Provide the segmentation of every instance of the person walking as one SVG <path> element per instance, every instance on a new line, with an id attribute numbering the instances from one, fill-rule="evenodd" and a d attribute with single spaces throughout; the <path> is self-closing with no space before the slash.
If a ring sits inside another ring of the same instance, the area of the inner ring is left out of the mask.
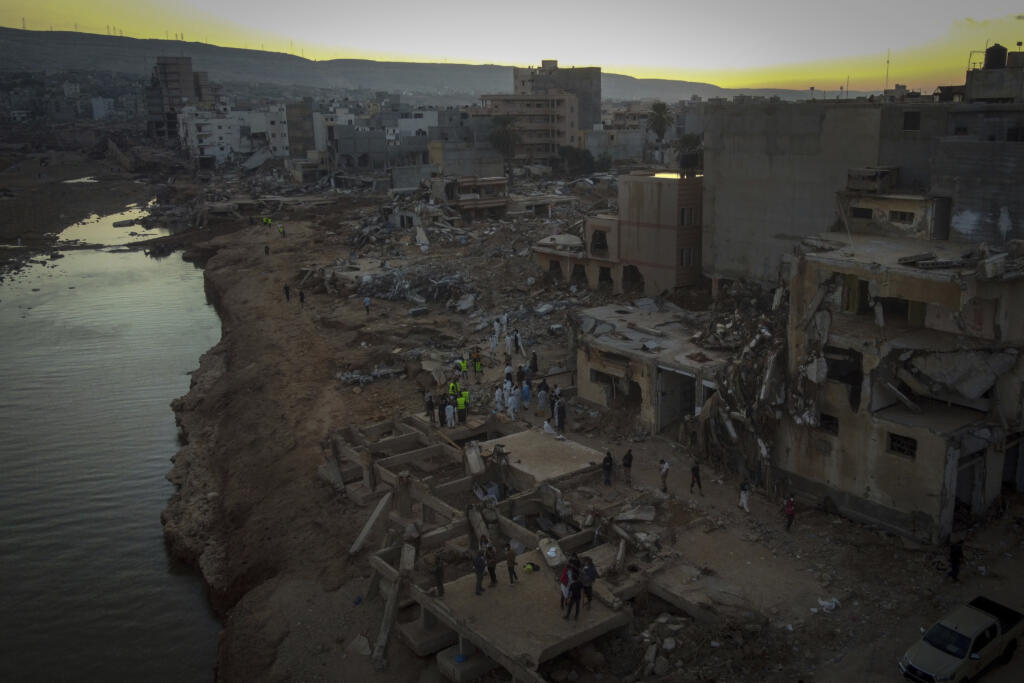
<path id="1" fill-rule="evenodd" d="M 570 583 L 569 578 L 569 574 L 570 568 L 568 564 L 563 569 L 563 571 L 558 581 L 560 590 L 560 610 L 565 608 L 569 597 L 569 587 Z"/>
<path id="2" fill-rule="evenodd" d="M 564 619 L 568 620 L 573 610 L 574 605 L 576 609 L 575 618 L 578 621 L 579 615 L 582 588 L 578 568 L 570 568 L 568 571 L 568 597 L 567 610 Z"/>
<path id="3" fill-rule="evenodd" d="M 949 555 L 950 569 L 948 574 L 954 582 L 958 582 L 958 577 L 964 556 L 962 540 L 958 540 L 950 544 Z"/>
<path id="4" fill-rule="evenodd" d="M 750 486 L 748 481 L 744 479 L 740 486 L 738 507 L 742 508 L 745 512 L 749 513 L 750 512 L 748 503 L 749 501 Z"/>
<path id="5" fill-rule="evenodd" d="M 513 341 L 515 350 L 520 353 L 525 357 L 526 355 L 525 350 L 522 343 L 522 339 L 518 328 L 513 329 Z"/>
<path id="6" fill-rule="evenodd" d="M 265 255 L 265 256 L 269 256 L 270 252 L 270 248 L 269 245 L 265 245 L 264 249 Z"/>
<path id="7" fill-rule="evenodd" d="M 459 365 L 460 377 L 463 380 L 468 380 L 468 364 L 465 358 L 461 358 L 458 362 Z"/>
<path id="8" fill-rule="evenodd" d="M 508 329 L 508 319 L 509 317 L 507 312 L 503 312 L 501 319 L 502 330 L 507 333 Z"/>
<path id="9" fill-rule="evenodd" d="M 559 398 L 557 409 L 557 417 L 558 427 L 561 432 L 567 431 L 566 416 L 566 408 L 565 401 Z"/>
<path id="10" fill-rule="evenodd" d="M 531 355 L 529 366 L 532 372 L 535 374 L 539 371 L 539 365 L 538 356 L 535 350 Z"/>
<path id="11" fill-rule="evenodd" d="M 290 301 L 290 288 L 288 284 L 285 284 L 283 288 L 284 293 L 286 300 L 286 301 Z"/>
<path id="12" fill-rule="evenodd" d="M 555 414 L 556 410 L 557 401 L 560 396 L 559 384 L 555 384 L 549 395 L 549 401 L 551 409 L 550 419 L 555 422 L 557 422 Z"/>
<path id="13" fill-rule="evenodd" d="M 473 559 L 473 565 L 476 576 L 476 589 L 475 594 L 479 596 L 485 591 L 482 585 L 484 574 L 487 566 L 482 549 L 478 550 Z"/>
<path id="14" fill-rule="evenodd" d="M 487 564 L 487 568 L 490 578 L 490 588 L 498 585 L 496 573 L 497 560 L 497 552 L 495 546 L 488 542 L 485 551 L 485 556 Z"/>
<path id="15" fill-rule="evenodd" d="M 504 409 L 503 392 L 502 388 L 499 384 L 495 389 L 494 397 L 495 407 L 495 413 L 501 413 Z"/>
<path id="16" fill-rule="evenodd" d="M 468 391 L 462 391 L 456 399 L 457 415 L 459 424 L 465 424 L 468 416 L 468 405 L 469 407 Z"/>
<path id="17" fill-rule="evenodd" d="M 633 461 L 633 455 L 631 449 L 628 449 L 622 460 L 622 465 L 625 481 L 628 486 L 631 486 L 632 481 L 631 478 L 631 469 Z"/>
<path id="18" fill-rule="evenodd" d="M 428 391 L 425 396 L 425 411 L 431 425 L 435 425 L 435 406 L 433 396 Z"/>
<path id="19" fill-rule="evenodd" d="M 518 582 L 518 578 L 516 570 L 516 559 L 517 559 L 515 551 L 511 548 L 510 544 L 506 544 L 505 549 L 507 568 L 509 576 L 510 585 L 514 585 Z"/>
<path id="20" fill-rule="evenodd" d="M 612 471 L 614 462 L 610 451 L 606 451 L 606 454 L 602 462 L 602 469 L 604 477 L 604 486 L 611 486 Z"/>
<path id="21" fill-rule="evenodd" d="M 482 367 L 482 358 L 480 353 L 478 349 L 475 349 L 472 358 L 473 368 L 474 374 L 474 378 L 478 381 L 483 372 Z"/>
<path id="22" fill-rule="evenodd" d="M 299 298 L 300 308 L 304 307 L 304 300 L 305 302 L 304 292 L 301 288 L 299 291 Z"/>
<path id="23" fill-rule="evenodd" d="M 507 398 L 508 408 L 507 412 L 510 419 L 516 420 L 518 416 L 521 393 L 519 388 L 517 385 L 513 385 L 511 390 Z"/>
<path id="24" fill-rule="evenodd" d="M 580 572 L 581 582 L 584 594 L 586 598 L 585 607 L 589 608 L 593 599 L 593 586 L 594 582 L 599 576 L 598 572 L 592 560 L 589 556 L 583 559 L 583 566 Z"/>
<path id="25" fill-rule="evenodd" d="M 513 340 L 512 335 L 506 332 L 505 339 L 505 348 L 506 356 L 511 356 L 512 352 L 512 346 Z"/>
<path id="26" fill-rule="evenodd" d="M 700 476 L 700 468 L 699 463 L 695 461 L 691 467 L 691 474 L 690 493 L 692 494 L 694 486 L 696 485 L 701 496 L 703 496 L 703 494 Z"/>
<path id="27" fill-rule="evenodd" d="M 783 509 L 786 519 L 786 531 L 789 532 L 791 528 L 795 515 L 795 500 L 793 494 L 790 494 L 784 504 Z"/>
<path id="28" fill-rule="evenodd" d="M 369 317 L 370 311 L 370 303 L 371 305 L 370 297 L 366 296 L 365 298 L 364 296 L 363 304 L 366 312 L 366 316 Z"/>
<path id="29" fill-rule="evenodd" d="M 661 483 L 661 489 L 663 493 L 667 493 L 667 482 L 670 466 L 666 460 L 662 459 L 659 462 L 659 472 Z"/>
<path id="30" fill-rule="evenodd" d="M 446 418 L 446 424 L 448 428 L 454 428 L 456 425 L 456 409 L 450 397 L 445 408 Z"/>
<path id="31" fill-rule="evenodd" d="M 524 381 L 522 384 L 521 393 L 521 406 L 524 411 L 528 411 L 530 406 L 531 395 L 530 386 L 528 382 Z"/>
<path id="32" fill-rule="evenodd" d="M 495 317 L 493 324 L 493 336 L 496 341 L 500 336 L 501 331 L 501 327 L 499 319 Z"/>

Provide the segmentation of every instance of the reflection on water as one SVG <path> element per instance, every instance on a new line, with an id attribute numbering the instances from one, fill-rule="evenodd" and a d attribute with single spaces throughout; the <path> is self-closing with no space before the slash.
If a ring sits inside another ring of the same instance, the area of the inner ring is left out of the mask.
<path id="1" fill-rule="evenodd" d="M 58 242 L 79 242 L 89 244 L 122 245 L 172 234 L 169 230 L 162 228 L 145 228 L 138 224 L 149 213 L 148 208 L 154 204 L 155 198 L 143 206 L 129 205 L 125 211 L 105 216 L 93 215 L 86 219 L 70 226 L 60 233 Z M 115 227 L 113 223 L 119 223 L 132 220 L 132 225 Z"/>
<path id="2" fill-rule="evenodd" d="M 97 179 L 91 176 L 66 180 L 61 182 L 66 184 L 89 183 L 95 183 L 99 182 Z"/>
<path id="3" fill-rule="evenodd" d="M 0 519 L 0 643 L 0 681 L 211 681 L 219 625 L 209 611 L 200 579 L 169 561 L 163 543 L 159 515 L 173 489 L 165 478 L 178 443 L 170 400 L 186 392 L 199 356 L 219 339 L 219 322 L 204 298 L 201 272 L 177 257 L 154 261 L 139 253 L 115 253 L 73 250 L 54 264 L 30 266 L 21 277 L 0 287 Z"/>

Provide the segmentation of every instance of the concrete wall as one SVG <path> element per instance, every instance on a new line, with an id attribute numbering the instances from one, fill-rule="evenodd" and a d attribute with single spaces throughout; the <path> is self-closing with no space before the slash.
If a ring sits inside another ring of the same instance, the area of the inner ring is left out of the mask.
<path id="1" fill-rule="evenodd" d="M 915 192 L 927 192 L 931 177 L 931 161 L 938 139 L 951 133 L 949 126 L 949 110 L 953 105 L 948 104 L 926 103 L 921 105 L 884 105 L 881 112 L 878 164 L 884 166 L 895 166 L 899 168 L 899 187 L 903 190 L 911 190 Z M 905 129 L 909 118 L 917 118 L 918 130 Z"/>
<path id="2" fill-rule="evenodd" d="M 635 382 L 640 388 L 640 407 L 639 420 L 652 429 L 656 421 L 656 411 L 654 385 L 656 368 L 652 365 L 639 362 L 616 356 L 610 357 L 596 348 L 584 346 L 577 351 L 577 391 L 580 398 L 602 406 L 610 406 L 610 396 L 606 390 L 606 384 L 591 380 L 591 369 L 620 379 L 615 391 L 628 391 L 630 381 Z"/>
<path id="3" fill-rule="evenodd" d="M 579 108 L 579 126 L 581 130 L 592 130 L 593 125 L 601 122 L 601 67 L 559 68 L 554 60 L 540 69 L 520 68 L 513 68 L 513 92 L 517 94 L 531 94 L 545 90 L 560 89 L 574 94 L 578 100 Z"/>
<path id="4" fill-rule="evenodd" d="M 706 112 L 704 146 L 703 230 L 702 257 L 704 273 L 710 277 L 745 278 L 769 283 L 778 281 L 780 260 L 804 236 L 828 230 L 836 221 L 835 193 L 846 186 L 848 168 L 878 165 L 880 107 L 873 105 L 808 103 L 732 105 L 707 106 Z"/>
<path id="5" fill-rule="evenodd" d="M 1008 240 L 1024 238 L 1024 142 L 1010 143 L 1003 141 L 976 141 L 966 138 L 950 137 L 939 141 L 935 155 L 931 194 L 952 198 L 950 239 L 1001 244 Z"/>
<path id="6" fill-rule="evenodd" d="M 588 150 L 596 158 L 603 154 L 609 155 L 613 160 L 634 159 L 642 159 L 647 134 L 647 130 L 633 129 L 611 129 L 593 131 L 581 130 L 584 148 Z"/>
<path id="7" fill-rule="evenodd" d="M 316 150 L 312 104 L 312 100 L 306 99 L 300 102 L 287 103 L 286 108 L 286 116 L 288 127 L 288 136 L 291 158 L 306 159 L 308 150 Z"/>
<path id="8" fill-rule="evenodd" d="M 644 276 L 644 292 L 649 295 L 656 295 L 679 286 L 683 278 L 680 271 L 681 212 L 680 179 L 638 175 L 625 175 L 618 178 L 619 234 L 619 260 L 624 264 L 636 266 Z M 693 229 L 689 230 L 691 241 Z M 692 201 L 692 193 L 687 195 Z"/>
<path id="9" fill-rule="evenodd" d="M 934 216 L 933 201 L 924 197 L 891 197 L 866 193 L 838 193 L 837 200 L 839 217 L 852 232 L 859 232 L 929 239 L 932 229 Z M 865 218 L 853 215 L 852 209 L 870 210 L 872 214 L 871 218 Z M 904 214 L 913 214 L 913 219 L 909 221 L 893 218 L 892 212 L 900 212 Z"/>

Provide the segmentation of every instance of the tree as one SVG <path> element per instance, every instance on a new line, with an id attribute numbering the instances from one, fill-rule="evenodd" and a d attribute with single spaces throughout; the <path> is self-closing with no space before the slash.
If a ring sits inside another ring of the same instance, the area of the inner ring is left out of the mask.
<path id="1" fill-rule="evenodd" d="M 566 173 L 573 175 L 587 175 L 593 173 L 595 169 L 595 161 L 593 155 L 589 150 L 581 149 L 575 147 L 562 145 L 558 147 L 558 152 L 564 163 Z"/>
<path id="2" fill-rule="evenodd" d="M 702 135 L 690 133 L 682 135 L 675 139 L 672 145 L 673 149 L 676 154 L 680 169 L 686 175 L 692 172 L 696 172 L 703 169 L 703 156 Z"/>
<path id="3" fill-rule="evenodd" d="M 505 161 L 507 175 L 511 176 L 511 161 L 515 152 L 515 148 L 519 145 L 521 140 L 515 125 L 515 121 L 513 117 L 506 115 L 500 115 L 493 118 L 493 127 L 488 137 L 490 143 L 502 156 Z"/>
<path id="4" fill-rule="evenodd" d="M 657 101 L 652 104 L 651 111 L 648 117 L 647 128 L 654 133 L 657 140 L 658 149 L 660 152 L 664 137 L 673 121 L 672 116 L 667 105 L 663 102 Z"/>

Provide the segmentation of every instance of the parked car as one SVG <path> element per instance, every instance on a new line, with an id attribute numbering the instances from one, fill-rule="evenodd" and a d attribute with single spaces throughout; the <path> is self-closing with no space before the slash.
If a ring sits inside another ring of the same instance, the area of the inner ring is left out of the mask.
<path id="1" fill-rule="evenodd" d="M 925 632 L 921 640 L 909 648 L 897 664 L 904 678 L 920 683 L 936 683 L 942 681 L 965 683 L 975 680 L 993 665 L 1009 663 L 1016 649 L 1024 626 L 1023 614 L 985 597 L 977 597 L 969 603 L 956 607 Z"/>

